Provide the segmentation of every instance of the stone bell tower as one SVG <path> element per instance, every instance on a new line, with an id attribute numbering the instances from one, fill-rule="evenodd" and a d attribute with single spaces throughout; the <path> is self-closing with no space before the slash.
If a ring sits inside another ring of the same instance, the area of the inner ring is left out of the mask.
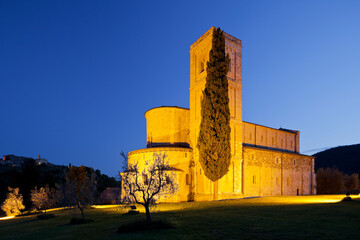
<path id="1" fill-rule="evenodd" d="M 240 40 L 224 32 L 226 53 L 230 56 L 230 67 L 227 77 L 229 84 L 229 97 L 231 136 L 231 152 L 232 156 L 229 171 L 219 182 L 219 192 L 224 192 L 241 193 L 242 147 L 242 136 L 243 132 L 242 127 L 242 46 Z M 199 38 L 196 42 L 191 45 L 190 52 L 190 145 L 193 149 L 196 175 L 196 186 L 195 193 L 200 195 L 205 194 L 209 194 L 213 191 L 211 182 L 201 173 L 202 169 L 198 160 L 199 155 L 197 147 L 197 142 L 201 118 L 201 107 L 202 93 L 205 87 L 206 79 L 206 67 L 212 45 L 212 40 L 215 27 L 211 27 L 208 31 Z M 225 188 L 221 183 L 224 178 L 232 178 L 231 184 L 227 183 Z M 230 174 L 232 176 L 226 176 Z"/>

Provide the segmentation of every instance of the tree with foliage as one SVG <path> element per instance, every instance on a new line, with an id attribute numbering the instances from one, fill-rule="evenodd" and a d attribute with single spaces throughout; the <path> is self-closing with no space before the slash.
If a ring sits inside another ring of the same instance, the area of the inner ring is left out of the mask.
<path id="1" fill-rule="evenodd" d="M 152 221 L 150 211 L 150 207 L 153 206 L 160 197 L 166 198 L 175 193 L 178 189 L 178 185 L 176 181 L 175 168 L 169 166 L 169 162 L 165 161 L 166 154 L 158 154 L 154 153 L 153 160 L 146 160 L 144 168 L 141 173 L 137 163 L 135 164 L 129 164 L 127 170 L 121 173 L 123 190 L 122 203 L 129 204 L 136 203 L 145 207 L 147 223 L 150 225 Z"/>
<path id="2" fill-rule="evenodd" d="M 349 175 L 345 175 L 345 179 L 344 184 L 346 195 L 350 195 L 351 193 L 356 192 L 358 193 L 359 187 L 359 175 L 356 173 Z"/>
<path id="3" fill-rule="evenodd" d="M 44 187 L 39 188 L 39 190 L 36 186 L 35 189 L 31 191 L 31 200 L 34 206 L 38 209 L 44 209 L 46 215 L 46 210 L 50 208 L 55 207 L 57 202 L 58 202 L 57 197 L 56 189 L 52 188 L 51 188 L 47 185 Z"/>
<path id="4" fill-rule="evenodd" d="M 323 169 L 325 168 L 319 168 L 316 174 L 317 192 L 319 194 L 335 194 L 342 193 L 344 190 L 344 175 L 342 172 L 335 168 L 329 168 Z"/>
<path id="5" fill-rule="evenodd" d="M 38 189 L 36 186 L 34 190 L 31 190 L 31 200 L 34 206 L 38 209 L 44 209 L 46 214 L 47 205 L 49 201 L 48 195 L 45 190 L 46 189 L 42 187 Z"/>
<path id="6" fill-rule="evenodd" d="M 30 208 L 32 203 L 31 200 L 31 191 L 36 187 L 34 186 L 39 186 L 41 185 L 40 180 L 40 173 L 39 168 L 36 164 L 35 160 L 30 158 L 27 158 L 22 164 L 21 169 L 22 167 L 22 173 L 21 178 L 22 178 L 19 186 L 23 195 L 24 201 L 24 205 L 26 206 L 26 210 Z"/>
<path id="7" fill-rule="evenodd" d="M 78 207 L 81 212 L 83 222 L 85 222 L 85 218 L 84 211 L 86 207 L 94 202 L 95 190 L 96 192 L 95 175 L 93 169 L 90 169 L 90 176 L 89 178 L 87 170 L 85 166 L 75 167 L 76 166 L 71 166 L 65 178 L 66 180 L 66 189 L 65 191 L 68 204 L 73 205 Z"/>
<path id="8" fill-rule="evenodd" d="M 96 180 L 97 178 L 96 191 L 96 198 L 99 198 L 101 193 L 106 189 L 110 187 L 113 188 L 119 188 L 120 186 L 120 182 L 116 181 L 115 177 L 110 177 L 104 174 L 102 174 L 100 170 L 95 170 Z"/>
<path id="9" fill-rule="evenodd" d="M 201 104 L 201 122 L 197 146 L 199 150 L 199 158 L 202 169 L 203 168 L 205 176 L 214 182 L 222 178 L 228 171 L 231 157 L 230 144 L 230 134 L 231 130 L 230 125 L 230 116 L 227 74 L 229 70 L 229 56 L 225 54 L 225 40 L 223 32 L 219 27 L 213 31 L 212 48 L 209 54 L 209 60 L 207 63 L 207 72 L 206 83 Z"/>
<path id="10" fill-rule="evenodd" d="M 1 209 L 5 212 L 7 216 L 15 216 L 20 214 L 21 212 L 21 210 L 25 209 L 25 206 L 23 204 L 23 198 L 21 194 L 19 194 L 19 188 L 12 188 L 8 187 L 8 191 L 7 197 L 5 201 L 1 207 Z"/>

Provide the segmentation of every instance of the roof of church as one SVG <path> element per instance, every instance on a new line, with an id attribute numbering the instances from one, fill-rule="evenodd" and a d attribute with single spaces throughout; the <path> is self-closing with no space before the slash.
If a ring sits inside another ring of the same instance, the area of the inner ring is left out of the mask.
<path id="1" fill-rule="evenodd" d="M 307 157 L 313 157 L 308 155 L 298 153 L 298 152 L 293 151 L 284 149 L 275 148 L 258 145 L 256 145 L 245 143 L 243 143 L 243 146 L 246 147 L 256 148 L 266 150 L 281 152 L 293 154 Z"/>
<path id="2" fill-rule="evenodd" d="M 190 49 L 194 48 L 197 44 L 198 44 L 209 35 L 216 29 L 213 25 L 209 30 L 204 33 L 201 37 L 190 46 Z M 224 36 L 229 40 L 241 46 L 242 45 L 241 40 L 229 34 L 224 31 Z"/>
<path id="3" fill-rule="evenodd" d="M 291 133 L 298 134 L 299 131 L 295 130 L 286 129 L 284 128 L 280 128 L 278 129 L 266 126 L 260 124 L 250 123 L 252 122 L 242 121 L 245 123 L 253 124 L 259 126 L 272 129 L 277 130 L 283 131 Z"/>
<path id="4" fill-rule="evenodd" d="M 191 109 L 177 106 L 161 106 L 159 107 L 155 107 L 147 110 L 144 114 L 144 115 L 149 111 L 154 110 L 152 109 L 165 108 L 176 108 L 185 110 L 189 110 Z"/>

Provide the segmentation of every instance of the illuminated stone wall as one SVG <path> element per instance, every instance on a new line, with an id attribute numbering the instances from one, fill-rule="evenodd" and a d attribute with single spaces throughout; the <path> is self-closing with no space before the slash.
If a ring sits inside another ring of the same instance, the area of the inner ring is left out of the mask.
<path id="1" fill-rule="evenodd" d="M 315 182 L 313 181 L 314 169 L 314 157 L 286 152 L 261 149 L 254 147 L 244 147 L 244 162 L 243 166 L 244 176 L 244 197 L 255 196 L 290 195 L 299 195 L 312 194 L 312 189 L 315 188 Z"/>
<path id="2" fill-rule="evenodd" d="M 243 142 L 248 144 L 267 147 L 299 152 L 299 131 L 276 129 L 259 125 L 253 123 L 243 122 Z"/>
<path id="3" fill-rule="evenodd" d="M 189 132 L 189 109 L 177 107 L 159 107 L 148 110 L 145 114 L 147 125 L 147 147 L 170 146 L 189 147 L 190 143 Z"/>
<path id="4" fill-rule="evenodd" d="M 159 154 L 166 153 L 167 157 L 166 160 L 170 166 L 175 168 L 180 171 L 176 171 L 176 180 L 179 186 L 179 190 L 176 195 L 169 197 L 164 197 L 159 200 L 166 202 L 174 202 L 189 201 L 189 194 L 193 191 L 190 189 L 194 186 L 191 185 L 191 168 L 190 163 L 192 159 L 192 149 L 188 148 L 166 147 L 157 147 L 155 148 L 151 148 L 141 149 L 133 151 L 128 154 L 128 163 L 133 165 L 138 164 L 139 170 L 141 172 L 144 170 L 145 164 L 149 159 L 150 163 L 153 159 L 154 154 Z"/>

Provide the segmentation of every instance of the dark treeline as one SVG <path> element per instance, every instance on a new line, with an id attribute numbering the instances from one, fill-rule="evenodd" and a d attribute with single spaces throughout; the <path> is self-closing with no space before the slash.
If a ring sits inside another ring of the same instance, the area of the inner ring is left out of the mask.
<path id="1" fill-rule="evenodd" d="M 337 194 L 341 193 L 350 194 L 359 194 L 359 176 L 357 173 L 349 174 L 345 174 L 336 168 L 319 168 L 316 174 L 317 192 L 319 194 Z"/>
<path id="2" fill-rule="evenodd" d="M 38 188 L 47 186 L 54 189 L 57 186 L 63 186 L 65 183 L 65 177 L 70 167 L 50 164 L 37 165 L 34 159 L 28 158 L 19 166 L 0 165 L 0 203 L 4 202 L 8 191 L 8 187 L 20 189 L 20 194 L 22 194 L 25 207 L 25 211 L 33 208 L 31 198 L 31 190 Z M 93 171 L 91 168 L 86 168 L 89 175 L 93 172 L 95 173 L 95 177 L 96 189 L 95 198 L 98 199 L 101 192 L 103 191 L 108 187 L 120 187 L 120 182 L 113 177 L 109 177 L 98 170 Z"/>
<path id="3" fill-rule="evenodd" d="M 314 154 L 315 158 L 315 164 L 316 170 L 322 168 L 330 168 L 335 167 L 342 172 L 346 174 L 360 173 L 360 144 L 353 144 L 355 145 L 341 146 L 333 148 Z"/>
<path id="4" fill-rule="evenodd" d="M 333 148 L 312 155 L 316 157 L 315 162 L 317 185 L 317 194 L 327 194 L 348 193 L 350 192 L 355 193 L 359 193 L 359 186 L 360 160 L 360 144 L 353 144 L 355 145 L 341 146 Z"/>

